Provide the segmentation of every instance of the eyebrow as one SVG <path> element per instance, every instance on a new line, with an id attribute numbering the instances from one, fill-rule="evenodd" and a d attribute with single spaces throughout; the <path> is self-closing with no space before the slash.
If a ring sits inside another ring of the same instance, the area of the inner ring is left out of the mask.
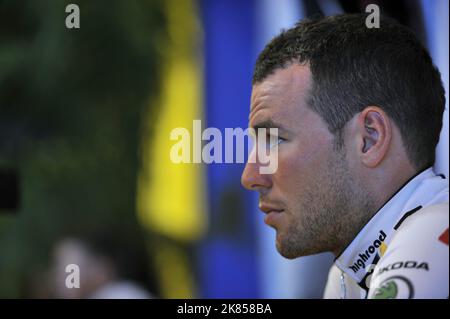
<path id="1" fill-rule="evenodd" d="M 258 129 L 263 128 L 268 129 L 273 128 L 277 128 L 279 131 L 289 133 L 290 131 L 282 126 L 281 124 L 274 121 L 270 119 L 268 119 L 258 123 L 252 127 L 255 131 L 257 135 Z"/>

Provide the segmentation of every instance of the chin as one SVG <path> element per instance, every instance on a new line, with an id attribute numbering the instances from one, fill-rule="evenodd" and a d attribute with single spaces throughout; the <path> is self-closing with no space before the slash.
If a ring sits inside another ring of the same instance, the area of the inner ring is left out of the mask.
<path id="1" fill-rule="evenodd" d="M 283 242 L 283 240 L 277 236 L 276 247 L 279 254 L 283 257 L 290 260 L 295 259 L 301 257 L 312 255 L 319 253 L 320 253 L 320 251 L 316 251 L 313 249 L 306 249 L 305 247 L 301 247 L 289 245 L 289 243 Z"/>
<path id="2" fill-rule="evenodd" d="M 284 251 L 283 249 L 279 249 L 277 248 L 278 251 L 281 256 L 287 259 L 292 260 L 303 256 L 302 254 L 298 254 L 290 252 Z"/>
<path id="3" fill-rule="evenodd" d="M 277 250 L 280 255 L 285 258 L 290 260 L 298 258 L 304 256 L 301 252 L 296 251 L 292 249 L 287 249 L 286 245 L 284 245 L 278 240 L 277 239 L 276 246 Z"/>

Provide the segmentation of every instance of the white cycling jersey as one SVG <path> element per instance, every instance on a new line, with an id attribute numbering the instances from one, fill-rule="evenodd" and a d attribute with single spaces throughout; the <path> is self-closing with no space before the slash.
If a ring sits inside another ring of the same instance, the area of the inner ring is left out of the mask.
<path id="1" fill-rule="evenodd" d="M 329 298 L 362 298 L 383 299 L 406 298 L 449 298 L 449 191 L 448 180 L 440 175 L 436 176 L 430 167 L 413 178 L 392 197 L 371 219 L 363 228 L 345 250 L 336 259 L 330 271 L 324 297 Z"/>

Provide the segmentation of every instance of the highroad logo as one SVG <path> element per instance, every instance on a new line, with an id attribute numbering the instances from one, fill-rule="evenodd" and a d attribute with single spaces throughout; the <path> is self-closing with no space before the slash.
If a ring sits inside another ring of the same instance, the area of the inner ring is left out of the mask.
<path id="1" fill-rule="evenodd" d="M 364 252 L 359 254 L 359 259 L 350 267 L 356 274 L 360 269 L 364 269 L 371 256 L 373 255 L 382 244 L 386 238 L 386 235 L 383 230 L 379 230 L 379 238 L 374 241 L 373 244 L 368 247 Z"/>

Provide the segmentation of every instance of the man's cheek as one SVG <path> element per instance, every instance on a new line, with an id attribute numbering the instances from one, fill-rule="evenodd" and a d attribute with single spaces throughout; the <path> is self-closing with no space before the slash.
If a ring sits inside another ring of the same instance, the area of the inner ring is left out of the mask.
<path id="1" fill-rule="evenodd" d="M 302 180 L 307 172 L 308 166 L 308 162 L 305 161 L 304 157 L 297 153 L 284 153 L 280 149 L 278 159 L 278 165 L 277 176 L 280 181 L 287 180 L 294 182 Z"/>

